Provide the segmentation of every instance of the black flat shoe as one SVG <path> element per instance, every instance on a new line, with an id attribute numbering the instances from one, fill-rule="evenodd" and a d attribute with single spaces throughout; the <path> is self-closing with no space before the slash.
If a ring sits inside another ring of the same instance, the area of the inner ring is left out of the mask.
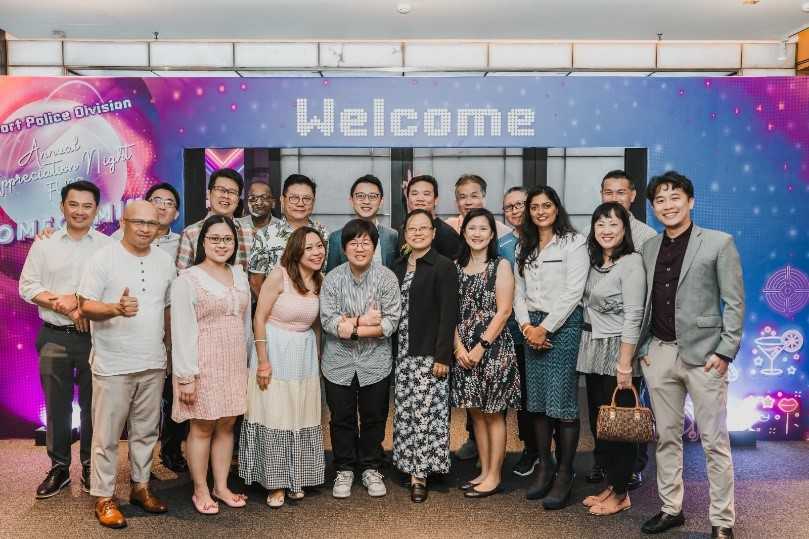
<path id="1" fill-rule="evenodd" d="M 428 489 L 426 485 L 427 484 L 415 483 L 411 485 L 411 501 L 415 503 L 422 503 L 427 499 L 428 495 Z"/>
<path id="2" fill-rule="evenodd" d="M 473 489 L 477 484 L 470 481 L 468 481 L 457 487 L 461 490 L 464 491 L 468 491 Z"/>
<path id="3" fill-rule="evenodd" d="M 606 479 L 606 473 L 604 467 L 597 464 L 593 466 L 590 472 L 585 476 L 585 480 L 589 483 L 594 484 L 603 483 Z"/>
<path id="4" fill-rule="evenodd" d="M 71 481 L 68 468 L 61 466 L 54 466 L 48 473 L 45 479 L 38 487 L 36 493 L 36 499 L 42 499 L 49 498 L 56 495 L 64 488 L 69 485 Z"/>
<path id="5" fill-rule="evenodd" d="M 662 533 L 674 527 L 682 526 L 685 522 L 685 518 L 682 511 L 676 515 L 671 515 L 661 511 L 642 525 L 641 531 L 646 534 L 657 534 Z"/>
<path id="6" fill-rule="evenodd" d="M 488 491 L 480 491 L 472 488 L 464 492 L 464 497 L 477 499 L 480 498 L 485 498 L 493 495 L 502 492 L 502 489 L 500 485 Z"/>
<path id="7" fill-rule="evenodd" d="M 626 483 L 627 490 L 632 491 L 638 489 L 642 485 L 643 479 L 641 472 L 634 472 L 631 476 L 629 481 Z"/>
<path id="8" fill-rule="evenodd" d="M 86 493 L 90 493 L 90 465 L 82 465 L 81 486 L 81 490 Z"/>
<path id="9" fill-rule="evenodd" d="M 188 467 L 187 462 L 181 452 L 173 453 L 160 453 L 160 458 L 163 465 L 167 468 L 176 473 L 184 473 L 188 471 Z"/>
<path id="10" fill-rule="evenodd" d="M 548 494 L 543 500 L 542 505 L 547 510 L 558 510 L 564 508 L 569 504 L 573 484 L 574 474 L 565 475 L 558 474 L 552 488 Z"/>
<path id="11" fill-rule="evenodd" d="M 712 526 L 712 531 L 711 535 L 712 539 L 714 538 L 721 539 L 733 539 L 734 536 L 732 527 L 722 527 Z"/>

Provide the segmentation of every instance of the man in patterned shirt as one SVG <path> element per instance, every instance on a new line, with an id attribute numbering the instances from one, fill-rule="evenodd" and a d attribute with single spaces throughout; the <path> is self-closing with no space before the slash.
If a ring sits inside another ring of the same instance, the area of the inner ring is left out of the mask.
<path id="1" fill-rule="evenodd" d="M 236 262 L 246 269 L 254 235 L 254 229 L 251 225 L 240 222 L 233 218 L 243 191 L 244 181 L 241 175 L 233 169 L 224 168 L 215 171 L 211 174 L 208 184 L 208 197 L 210 204 L 210 210 L 206 218 L 211 215 L 220 215 L 234 219 L 238 237 L 238 250 L 236 254 Z M 178 270 L 185 269 L 193 265 L 199 236 L 205 218 L 183 229 L 176 259 L 176 266 Z"/>
<path id="2" fill-rule="evenodd" d="M 300 174 L 291 174 L 284 182 L 282 190 L 281 207 L 283 215 L 282 219 L 274 221 L 256 234 L 249 256 L 248 270 L 251 288 L 256 298 L 267 275 L 279 263 L 290 236 L 298 228 L 302 226 L 310 226 L 318 230 L 325 244 L 328 239 L 329 234 L 326 228 L 318 222 L 311 219 L 315 204 L 316 184 L 307 176 Z"/>

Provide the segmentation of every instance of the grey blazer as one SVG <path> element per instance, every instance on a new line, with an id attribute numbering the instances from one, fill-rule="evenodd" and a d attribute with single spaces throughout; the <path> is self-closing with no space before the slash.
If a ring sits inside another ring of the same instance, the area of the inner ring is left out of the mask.
<path id="1" fill-rule="evenodd" d="M 694 226 L 687 246 L 677 288 L 675 307 L 675 323 L 679 352 L 685 362 L 691 365 L 704 365 L 712 354 L 716 353 L 733 359 L 740 348 L 744 315 L 744 286 L 739 255 L 732 236 L 723 232 Z M 642 248 L 642 255 L 646 269 L 647 287 L 646 301 L 637 356 L 646 356 L 651 335 L 651 297 L 656 260 L 662 243 L 663 233 L 645 242 Z"/>

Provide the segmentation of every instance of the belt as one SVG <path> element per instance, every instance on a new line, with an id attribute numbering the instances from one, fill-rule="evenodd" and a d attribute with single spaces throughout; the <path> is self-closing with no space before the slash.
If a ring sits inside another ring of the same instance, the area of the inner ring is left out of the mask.
<path id="1" fill-rule="evenodd" d="M 43 325 L 45 327 L 52 330 L 69 334 L 80 334 L 80 333 L 84 334 L 84 332 L 80 332 L 75 325 L 69 324 L 71 325 L 57 325 L 46 322 L 44 322 Z"/>

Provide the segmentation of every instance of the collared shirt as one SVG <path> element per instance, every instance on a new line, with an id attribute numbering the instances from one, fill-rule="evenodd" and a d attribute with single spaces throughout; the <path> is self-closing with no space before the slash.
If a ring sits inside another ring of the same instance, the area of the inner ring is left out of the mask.
<path id="1" fill-rule="evenodd" d="M 264 227 L 259 228 L 254 225 L 252 216 L 249 214 L 235 219 L 234 220 L 242 224 L 253 228 L 255 233 L 265 228 L 277 220 L 277 219 L 272 216 L 272 214 L 269 215 L 269 219 L 267 223 Z"/>
<path id="2" fill-rule="evenodd" d="M 581 301 L 589 269 L 589 258 L 586 247 L 586 241 L 583 235 L 576 233 L 561 238 L 554 236 L 549 243 L 525 264 L 524 275 L 520 275 L 519 268 L 515 267 L 515 287 L 514 314 L 520 326 L 530 321 L 528 312 L 539 311 L 548 313 L 541 324 L 549 332 L 554 332 L 560 328 Z"/>
<path id="3" fill-rule="evenodd" d="M 322 360 L 322 371 L 326 379 L 337 385 L 350 386 L 356 373 L 360 386 L 364 387 L 380 381 L 390 374 L 392 366 L 391 336 L 398 327 L 401 307 L 401 300 L 398 280 L 393 272 L 375 261 L 359 279 L 352 274 L 348 261 L 329 272 L 324 279 L 320 292 L 321 322 L 325 337 L 325 342 Z M 364 314 L 372 301 L 381 309 L 383 337 L 352 340 L 339 338 L 337 331 L 342 315 L 354 317 Z"/>
<path id="4" fill-rule="evenodd" d="M 176 260 L 180 241 L 180 234 L 174 232 L 169 230 L 167 234 L 155 238 L 151 245 L 160 249 L 167 253 L 171 258 L 172 260 Z M 123 228 L 118 228 L 110 237 L 119 242 L 123 237 Z"/>
<path id="5" fill-rule="evenodd" d="M 176 266 L 177 270 L 185 269 L 193 265 L 196 253 L 196 249 L 198 240 L 204 221 L 213 214 L 209 212 L 205 218 L 185 228 L 181 235 L 176 261 Z M 254 239 L 255 231 L 252 224 L 246 225 L 237 219 L 233 219 L 237 231 L 238 241 L 238 249 L 236 255 L 235 263 L 240 265 L 246 269 Z"/>
<path id="6" fill-rule="evenodd" d="M 633 214 L 629 212 L 630 220 L 630 227 L 633 241 L 636 252 L 640 252 L 642 246 L 645 242 L 658 234 L 657 231 L 646 223 L 635 218 Z"/>
<path id="7" fill-rule="evenodd" d="M 693 227 L 693 222 L 686 231 L 672 240 L 664 233 L 655 265 L 650 301 L 652 305 L 651 322 L 651 333 L 660 340 L 668 342 L 677 340 L 675 324 L 675 301 L 677 288 L 684 258 Z"/>
<path id="8" fill-rule="evenodd" d="M 111 241 L 109 237 L 91 228 L 80 240 L 74 240 L 68 234 L 64 226 L 52 234 L 51 238 L 35 240 L 30 248 L 19 279 L 19 294 L 27 303 L 33 303 L 33 298 L 46 291 L 56 294 L 72 294 L 76 292 L 88 261 L 93 254 Z M 73 320 L 49 309 L 38 306 L 39 317 L 45 322 L 61 326 L 73 324 Z"/>
<path id="9" fill-rule="evenodd" d="M 95 375 L 104 376 L 127 374 L 166 367 L 166 352 L 164 344 L 164 312 L 170 301 L 170 287 L 176 276 L 176 271 L 171 259 L 163 250 L 151 248 L 146 256 L 137 256 L 126 250 L 120 242 L 111 242 L 93 255 L 79 286 L 78 293 L 89 299 L 106 303 L 117 303 L 125 289 L 138 300 L 138 313 L 132 317 L 117 316 L 107 320 L 91 322 L 92 346 L 90 361 L 92 371 Z"/>
<path id="10" fill-rule="evenodd" d="M 249 273 L 268 275 L 280 261 L 290 236 L 296 229 L 284 218 L 274 222 L 258 232 L 255 236 L 249 256 L 249 261 L 247 266 Z M 319 232 L 324 242 L 324 246 L 328 252 L 328 231 L 323 225 L 310 219 L 308 225 Z M 325 261 L 329 253 L 326 253 Z"/>

